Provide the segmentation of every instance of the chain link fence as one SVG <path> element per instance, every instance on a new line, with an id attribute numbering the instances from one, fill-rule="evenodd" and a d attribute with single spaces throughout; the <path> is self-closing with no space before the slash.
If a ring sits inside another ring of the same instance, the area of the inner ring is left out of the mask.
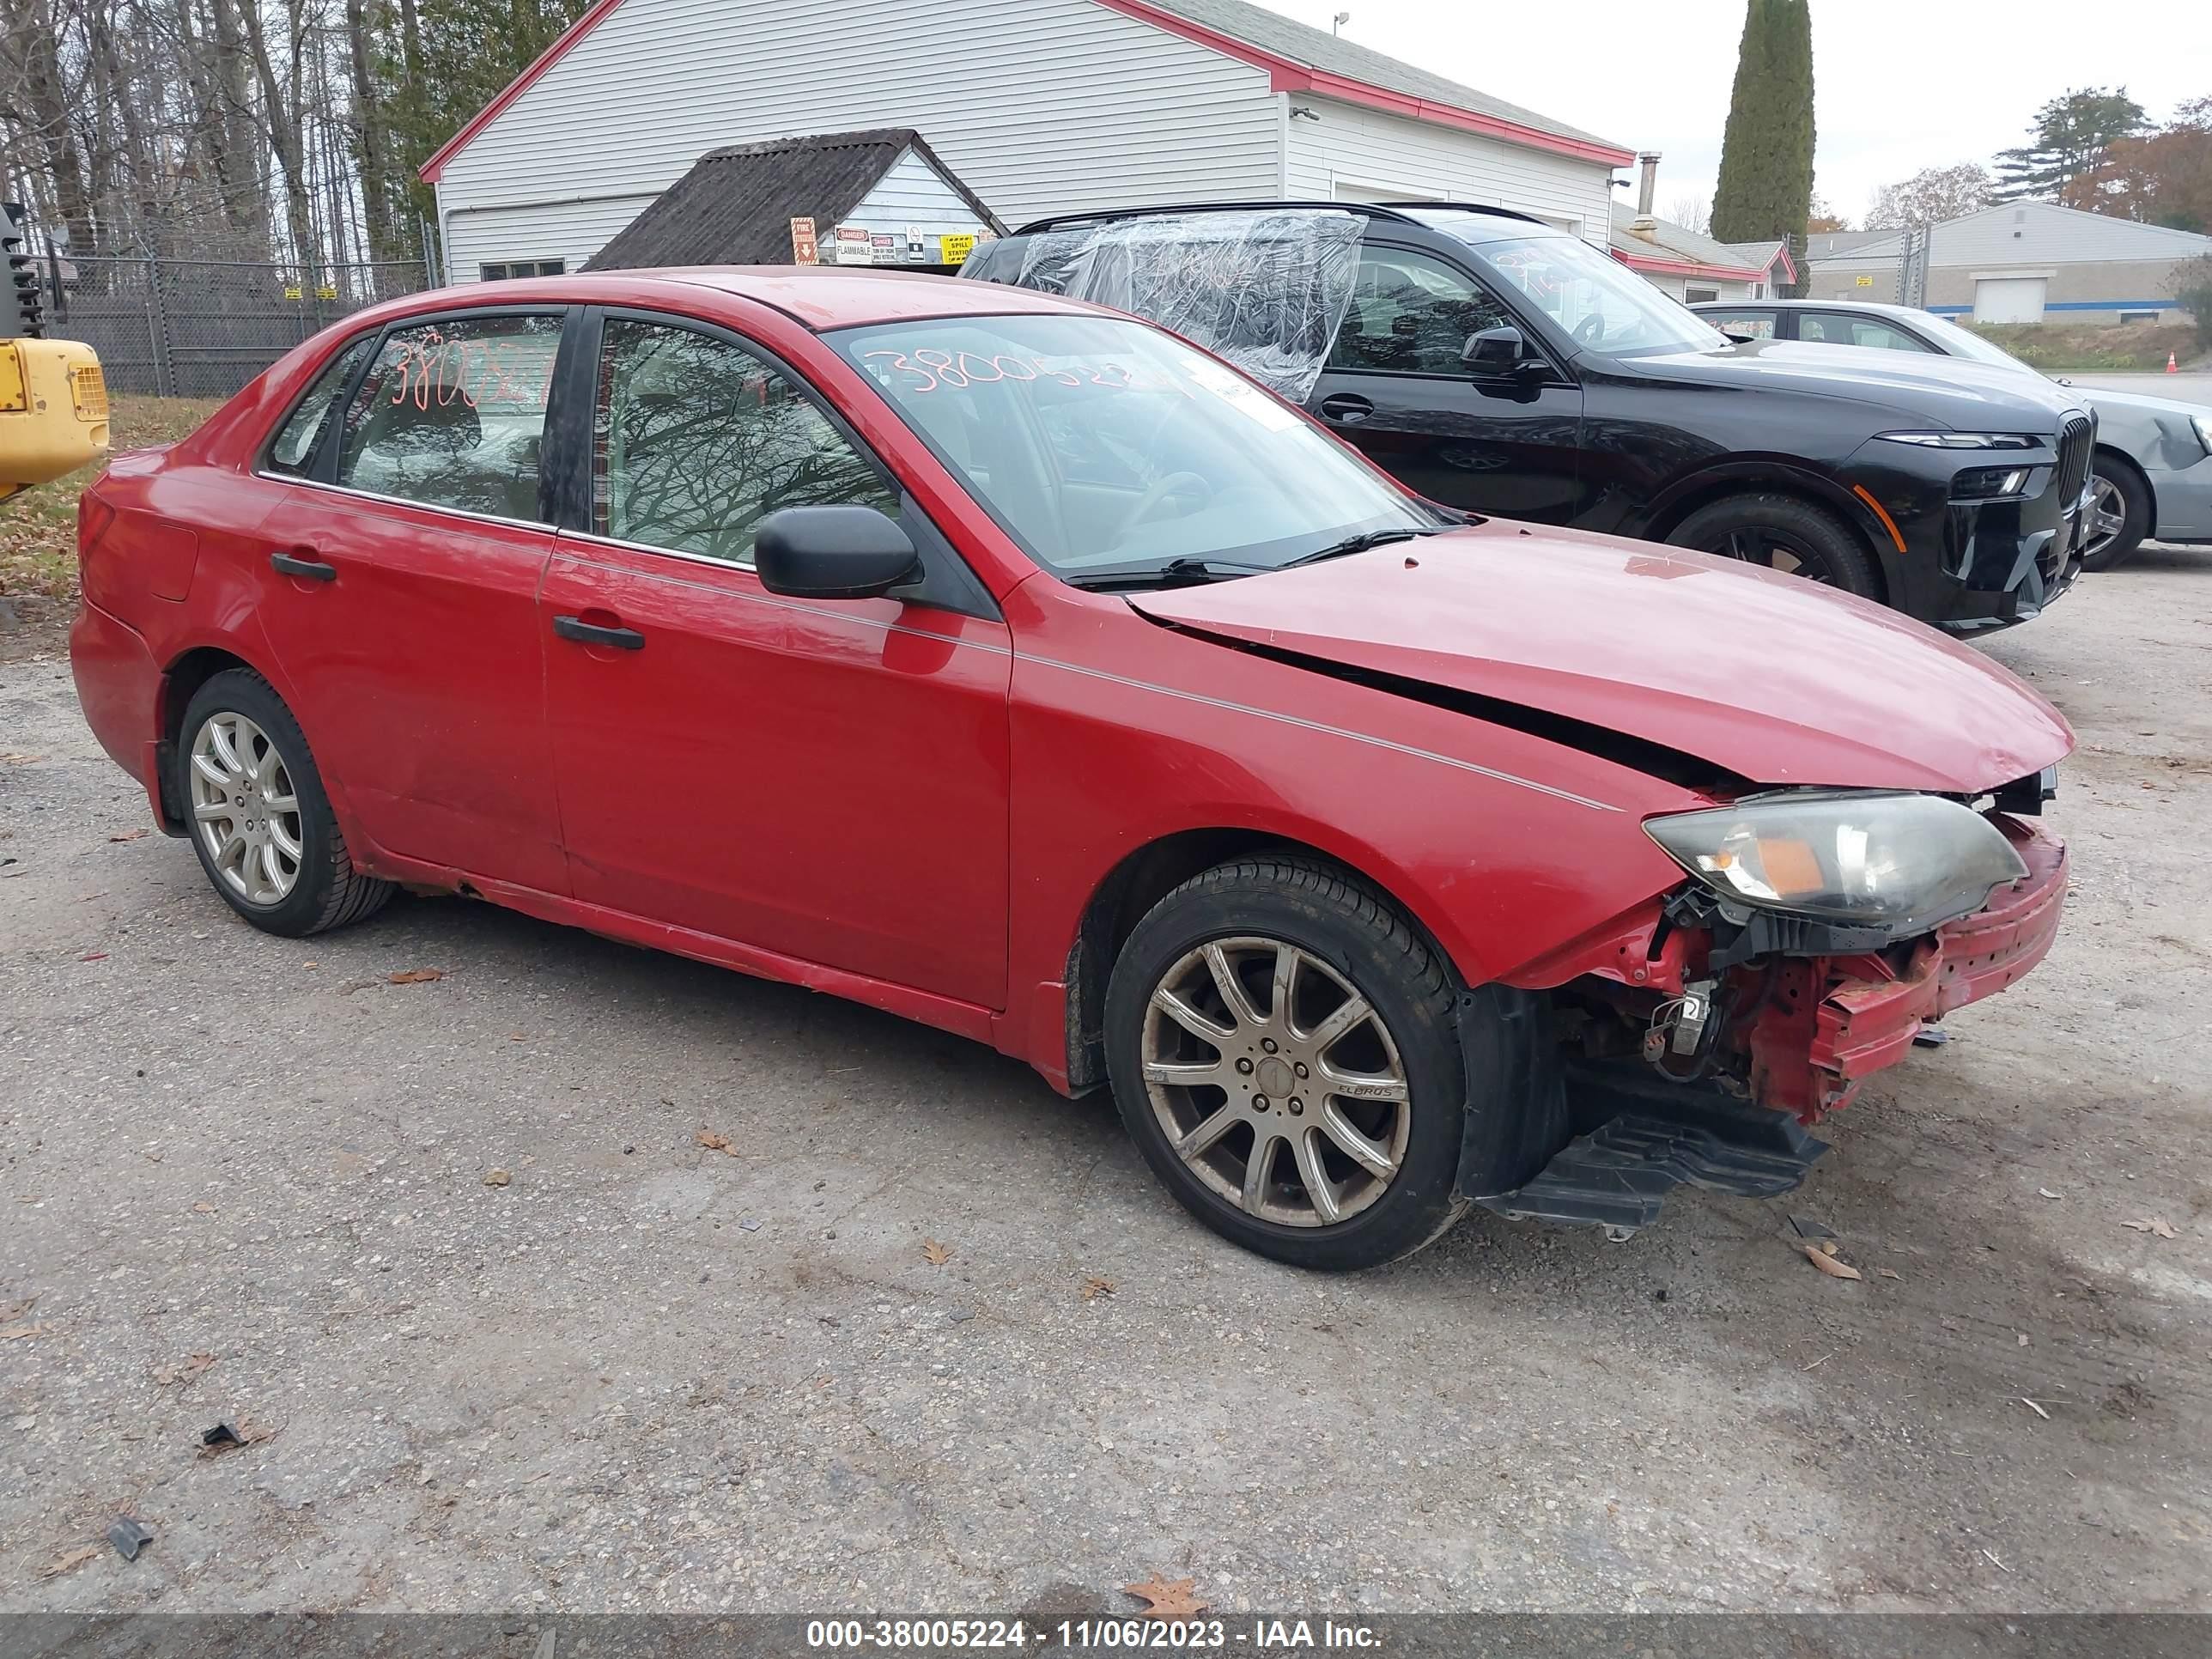
<path id="1" fill-rule="evenodd" d="M 82 340 L 98 352 L 109 392 L 199 398 L 228 398 L 295 346 L 325 326 L 369 304 L 427 287 L 428 273 L 420 260 L 327 265 L 310 273 L 269 263 L 155 258 L 101 257 L 44 261 L 46 331 L 50 337 Z"/>

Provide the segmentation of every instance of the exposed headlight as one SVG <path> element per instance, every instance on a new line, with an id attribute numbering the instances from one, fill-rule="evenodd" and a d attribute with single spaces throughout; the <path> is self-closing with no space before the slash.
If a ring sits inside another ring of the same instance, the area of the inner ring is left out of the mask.
<path id="1" fill-rule="evenodd" d="M 1661 847 L 1714 892 L 1737 903 L 1850 925 L 1882 927 L 1901 935 L 1920 932 L 1981 908 L 1995 886 L 2025 875 L 2025 865 L 1997 828 L 1971 809 L 1940 796 L 1808 792 L 1749 799 L 1729 807 L 1653 818 L 1644 826 Z"/>
<path id="2" fill-rule="evenodd" d="M 2199 415 L 2191 417 L 2191 423 L 2197 436 L 2206 450 L 2209 456 L 2212 454 L 2212 415 Z"/>
<path id="3" fill-rule="evenodd" d="M 2035 448 L 2048 441 L 2033 434 L 1943 431 L 1940 432 L 1893 432 L 1876 434 L 1880 440 L 1936 448 L 2001 450 Z"/>

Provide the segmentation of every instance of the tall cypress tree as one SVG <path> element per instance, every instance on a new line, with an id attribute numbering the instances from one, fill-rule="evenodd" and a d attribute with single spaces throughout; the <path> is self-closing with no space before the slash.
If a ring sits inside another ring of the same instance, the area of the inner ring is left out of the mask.
<path id="1" fill-rule="evenodd" d="M 1741 243 L 1787 238 L 1801 274 L 1804 270 L 1805 232 L 1811 208 L 1814 146 L 1814 82 L 1808 0 L 1749 0 L 1723 142 L 1711 233 L 1721 241 Z"/>

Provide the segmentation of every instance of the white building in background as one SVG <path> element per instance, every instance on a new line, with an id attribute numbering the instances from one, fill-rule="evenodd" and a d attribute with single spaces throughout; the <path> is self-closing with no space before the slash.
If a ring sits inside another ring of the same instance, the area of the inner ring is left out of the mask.
<path id="1" fill-rule="evenodd" d="M 1998 204 L 1933 227 L 1924 305 L 1932 313 L 1993 323 L 2064 321 L 2112 323 L 2152 320 L 2179 313 L 2172 283 L 2178 266 L 2212 253 L 2212 237 L 2042 203 Z M 1849 246 L 1827 253 L 1814 246 L 1808 297 L 1900 302 L 1903 232 L 1878 236 L 1858 233 Z"/>
<path id="2" fill-rule="evenodd" d="M 1632 158 L 1625 148 L 1239 0 L 598 0 L 541 58 L 429 159 L 422 173 L 434 186 L 447 280 L 473 281 L 490 271 L 575 270 L 710 150 L 795 135 L 911 127 L 1006 223 L 1079 209 L 1202 200 L 1463 200 L 1523 210 L 1604 246 L 1611 235 L 1611 176 Z"/>

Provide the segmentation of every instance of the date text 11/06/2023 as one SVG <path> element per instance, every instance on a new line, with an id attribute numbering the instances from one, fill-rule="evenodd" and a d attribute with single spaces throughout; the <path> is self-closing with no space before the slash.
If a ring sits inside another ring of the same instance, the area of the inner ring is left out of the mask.
<path id="1" fill-rule="evenodd" d="M 1037 1623 L 1019 1619 L 956 1618 L 857 1619 L 809 1620 L 805 1637 L 811 1649 L 866 1650 L 1018 1650 L 1031 1647 L 1129 1651 L 1227 1649 L 1258 1653 L 1300 1650 L 1372 1650 L 1382 1646 L 1381 1635 L 1369 1625 L 1331 1620 L 1255 1619 L 1241 1629 L 1221 1619 L 1162 1620 L 1157 1617 L 1135 1616 Z"/>

